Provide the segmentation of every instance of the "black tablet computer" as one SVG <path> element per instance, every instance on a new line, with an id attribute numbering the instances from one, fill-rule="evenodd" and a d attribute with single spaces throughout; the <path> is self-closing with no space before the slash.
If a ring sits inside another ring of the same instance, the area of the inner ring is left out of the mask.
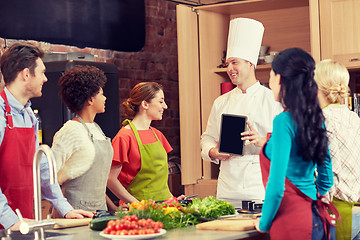
<path id="1" fill-rule="evenodd" d="M 241 138 L 241 133 L 245 131 L 247 117 L 245 116 L 229 114 L 222 114 L 221 125 L 219 144 L 219 152 L 223 153 L 227 153 L 235 155 L 243 155 L 244 142 Z"/>

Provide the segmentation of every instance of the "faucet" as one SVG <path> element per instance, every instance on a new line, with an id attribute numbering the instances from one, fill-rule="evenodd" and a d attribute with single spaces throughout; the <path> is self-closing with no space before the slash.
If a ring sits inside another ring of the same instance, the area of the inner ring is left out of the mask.
<path id="1" fill-rule="evenodd" d="M 55 223 L 50 219 L 46 220 L 42 220 L 41 211 L 41 190 L 40 167 L 40 160 L 43 152 L 47 158 L 49 166 L 50 184 L 54 184 L 57 183 L 56 170 L 55 159 L 53 153 L 48 145 L 43 144 L 39 146 L 39 147 L 35 153 L 33 161 L 33 173 L 34 195 L 34 208 L 35 222 L 25 222 L 22 217 L 20 211 L 16 211 L 21 221 L 20 227 L 20 231 L 22 234 L 26 234 L 30 232 L 34 232 L 35 240 L 45 240 L 44 228 L 54 227 Z"/>

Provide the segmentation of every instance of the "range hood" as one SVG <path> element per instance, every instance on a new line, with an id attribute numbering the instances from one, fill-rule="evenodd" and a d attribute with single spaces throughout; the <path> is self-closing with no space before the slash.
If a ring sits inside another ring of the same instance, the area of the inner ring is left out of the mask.
<path id="1" fill-rule="evenodd" d="M 217 4 L 231 2 L 242 1 L 246 1 L 244 0 L 164 0 L 167 1 L 182 4 L 188 5 L 191 6 L 199 6 L 206 5 Z"/>

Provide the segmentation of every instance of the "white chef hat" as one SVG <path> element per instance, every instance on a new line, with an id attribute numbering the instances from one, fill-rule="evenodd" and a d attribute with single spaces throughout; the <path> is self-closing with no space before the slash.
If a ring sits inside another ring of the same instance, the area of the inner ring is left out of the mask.
<path id="1" fill-rule="evenodd" d="M 229 32 L 228 37 L 227 54 L 226 59 L 233 57 L 240 58 L 248 61 L 252 63 L 256 66 L 258 59 L 264 31 L 264 27 L 263 24 L 255 20 L 247 18 L 235 18 L 230 21 Z"/>

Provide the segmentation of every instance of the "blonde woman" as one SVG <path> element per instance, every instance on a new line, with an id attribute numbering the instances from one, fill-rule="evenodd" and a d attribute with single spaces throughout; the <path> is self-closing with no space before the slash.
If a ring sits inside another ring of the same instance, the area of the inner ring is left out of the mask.
<path id="1" fill-rule="evenodd" d="M 315 72 L 315 80 L 319 88 L 318 95 L 319 102 L 326 120 L 325 121 L 331 154 L 334 177 L 334 184 L 329 193 L 342 218 L 342 224 L 336 228 L 336 239 L 360 239 L 360 207 L 354 207 L 360 200 L 360 119 L 357 114 L 349 110 L 343 101 L 348 97 L 349 87 L 349 74 L 347 68 L 334 60 L 323 60 L 317 64 Z"/>

